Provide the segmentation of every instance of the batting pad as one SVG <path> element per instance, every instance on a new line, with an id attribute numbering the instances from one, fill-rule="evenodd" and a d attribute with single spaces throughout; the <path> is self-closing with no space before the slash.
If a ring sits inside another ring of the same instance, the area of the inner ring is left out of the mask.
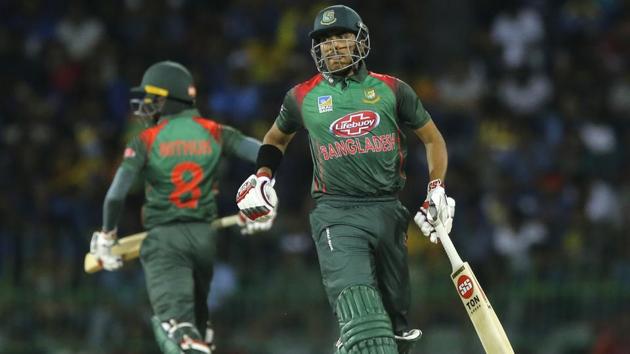
<path id="1" fill-rule="evenodd" d="M 336 303 L 336 312 L 339 322 L 341 338 L 338 353 L 361 354 L 398 354 L 390 319 L 385 310 L 378 292 L 372 286 L 358 285 L 344 289 L 339 296 Z"/>

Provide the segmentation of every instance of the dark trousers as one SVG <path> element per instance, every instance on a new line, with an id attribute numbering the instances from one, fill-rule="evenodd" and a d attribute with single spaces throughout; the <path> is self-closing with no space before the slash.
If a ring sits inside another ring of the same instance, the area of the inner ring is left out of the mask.
<path id="1" fill-rule="evenodd" d="M 141 259 L 145 274 L 147 290 L 154 313 L 162 322 L 173 318 L 178 322 L 189 322 L 196 325 L 200 332 L 204 333 L 209 315 L 207 305 L 207 298 L 213 271 L 213 262 L 216 252 L 216 231 L 212 230 L 208 223 L 196 222 L 192 223 L 176 223 L 158 226 L 150 230 L 148 236 L 143 242 L 141 250 Z"/>
<path id="2" fill-rule="evenodd" d="M 379 290 L 386 310 L 391 320 L 394 331 L 399 332 L 408 329 L 407 317 L 410 301 L 409 273 L 407 259 L 406 234 L 410 215 L 407 209 L 396 199 L 386 200 L 374 200 L 366 199 L 347 201 L 320 201 L 311 213 L 310 218 L 312 234 L 317 250 L 323 283 L 330 303 L 333 308 L 339 295 L 345 288 L 355 285 L 369 285 Z"/>

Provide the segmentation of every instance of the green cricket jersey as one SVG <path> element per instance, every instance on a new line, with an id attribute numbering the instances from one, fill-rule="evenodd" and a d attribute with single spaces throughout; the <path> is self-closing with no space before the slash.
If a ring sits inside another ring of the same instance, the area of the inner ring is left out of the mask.
<path id="1" fill-rule="evenodd" d="M 405 137 L 401 129 L 403 125 L 413 129 L 420 128 L 430 120 L 430 116 L 411 87 L 395 77 L 369 72 L 363 64 L 354 76 L 341 78 L 319 74 L 291 89 L 286 95 L 280 112 L 275 122 L 279 129 L 288 135 L 303 126 L 308 132 L 313 164 L 312 194 L 314 198 L 330 195 L 357 197 L 377 197 L 391 195 L 402 189 L 405 181 L 404 165 L 407 152 Z"/>
<path id="2" fill-rule="evenodd" d="M 213 190 L 216 172 L 222 153 L 234 153 L 241 141 L 245 138 L 239 131 L 211 120 L 200 117 L 197 110 L 192 109 L 161 118 L 158 124 L 144 130 L 127 144 L 121 168 L 130 169 L 137 173 L 143 170 L 145 177 L 145 203 L 143 209 L 144 224 L 146 228 L 175 221 L 210 221 L 217 217 L 217 210 Z"/>

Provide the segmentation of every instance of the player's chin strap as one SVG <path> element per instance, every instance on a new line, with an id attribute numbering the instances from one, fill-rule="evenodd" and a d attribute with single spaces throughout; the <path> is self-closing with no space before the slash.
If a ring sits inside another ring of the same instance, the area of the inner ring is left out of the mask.
<path id="1" fill-rule="evenodd" d="M 156 340 L 163 354 L 212 354 L 212 350 L 203 340 L 199 332 L 195 326 L 188 322 L 183 322 L 179 323 L 172 319 L 166 322 L 162 322 L 154 315 L 151 320 Z"/>

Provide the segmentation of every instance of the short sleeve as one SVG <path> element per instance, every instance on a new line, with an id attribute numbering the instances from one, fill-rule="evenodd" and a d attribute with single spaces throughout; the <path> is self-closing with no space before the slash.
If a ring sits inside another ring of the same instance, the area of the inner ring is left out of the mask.
<path id="1" fill-rule="evenodd" d="M 240 131 L 230 126 L 222 125 L 222 136 L 221 134 L 222 142 L 222 146 L 226 153 L 230 154 L 234 154 L 234 153 L 239 145 L 245 137 Z"/>
<path id="2" fill-rule="evenodd" d="M 397 91 L 396 89 L 398 115 L 401 123 L 410 128 L 415 130 L 423 126 L 432 119 L 431 118 L 430 114 L 426 111 L 414 90 L 406 83 L 398 79 Z"/>
<path id="3" fill-rule="evenodd" d="M 275 121 L 275 123 L 282 132 L 286 134 L 290 134 L 294 133 L 303 125 L 300 112 L 294 92 L 295 88 L 288 92 L 285 96 L 279 113 Z"/>

